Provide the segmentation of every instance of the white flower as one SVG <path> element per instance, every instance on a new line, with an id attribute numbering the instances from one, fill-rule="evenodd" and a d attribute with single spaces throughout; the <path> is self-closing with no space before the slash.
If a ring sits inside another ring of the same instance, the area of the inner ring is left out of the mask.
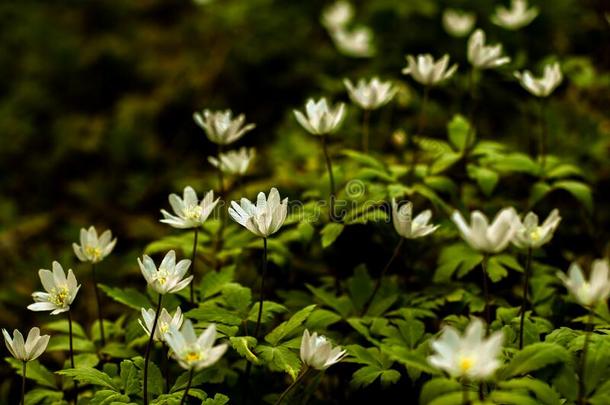
<path id="1" fill-rule="evenodd" d="M 476 19 L 475 13 L 466 12 L 461 10 L 451 9 L 446 9 L 443 13 L 442 18 L 443 28 L 451 35 L 457 37 L 462 37 L 470 33 L 474 26 Z"/>
<path id="2" fill-rule="evenodd" d="M 446 54 L 436 62 L 431 54 L 421 54 L 416 57 L 409 55 L 406 56 L 407 62 L 407 66 L 401 72 L 406 75 L 411 75 L 414 80 L 426 86 L 434 86 L 450 78 L 457 71 L 457 63 L 449 67 L 449 55 Z"/>
<path id="3" fill-rule="evenodd" d="M 428 224 L 432 214 L 430 210 L 425 210 L 413 219 L 412 216 L 412 203 L 408 202 L 399 207 L 395 199 L 392 199 L 392 216 L 394 228 L 399 235 L 407 239 L 416 239 L 430 234 L 436 230 L 440 225 L 432 225 Z"/>
<path id="4" fill-rule="evenodd" d="M 310 98 L 305 105 L 305 114 L 297 110 L 293 111 L 298 122 L 310 133 L 316 135 L 327 135 L 337 131 L 345 116 L 345 103 L 339 103 L 333 108 L 329 107 L 326 98 L 322 97 L 318 102 Z"/>
<path id="5" fill-rule="evenodd" d="M 498 253 L 506 248 L 512 239 L 517 228 L 518 221 L 518 216 L 513 207 L 502 209 L 496 216 L 490 225 L 486 216 L 479 211 L 472 212 L 470 227 L 465 221 L 462 215 L 458 211 L 454 211 L 451 218 L 458 228 L 463 239 L 474 249 L 486 253 Z"/>
<path id="6" fill-rule="evenodd" d="M 174 250 L 170 250 L 165 256 L 158 270 L 152 258 L 144 254 L 142 261 L 138 257 L 138 263 L 142 273 L 149 286 L 154 289 L 157 293 L 161 294 L 174 293 L 179 291 L 186 287 L 194 277 L 192 276 L 183 279 L 191 263 L 189 259 L 184 259 L 176 264 L 176 256 Z"/>
<path id="7" fill-rule="evenodd" d="M 179 306 L 172 317 L 167 310 L 163 308 L 158 318 L 153 339 L 157 341 L 164 341 L 167 334 L 172 326 L 178 329 L 180 329 L 183 323 L 184 317 Z M 148 336 L 150 336 L 150 332 L 153 326 L 156 313 L 154 309 L 150 309 L 146 310 L 143 308 L 141 309 L 142 319 L 137 320 Z"/>
<path id="8" fill-rule="evenodd" d="M 245 115 L 241 114 L 233 119 L 231 110 L 221 111 L 216 111 L 204 110 L 202 114 L 195 112 L 193 117 L 197 125 L 204 129 L 209 140 L 217 144 L 226 145 L 231 143 L 239 139 L 247 132 L 255 128 L 255 124 L 249 124 L 244 126 L 245 120 Z"/>
<path id="9" fill-rule="evenodd" d="M 539 97 L 547 97 L 559 86 L 563 79 L 563 77 L 559 63 L 558 62 L 545 66 L 543 76 L 539 78 L 534 77 L 532 73 L 527 69 L 523 73 L 519 72 L 514 73 L 515 77 L 519 80 L 523 88 L 524 88 L 533 95 Z"/>
<path id="10" fill-rule="evenodd" d="M 538 248 L 550 241 L 561 220 L 558 209 L 554 209 L 549 215 L 542 225 L 539 225 L 539 218 L 535 213 L 531 212 L 527 214 L 522 222 L 518 219 L 516 231 L 512 241 L 514 245 L 520 248 Z"/>
<path id="11" fill-rule="evenodd" d="M 435 354 L 428 357 L 428 361 L 432 366 L 445 371 L 454 377 L 465 377 L 469 380 L 479 381 L 491 377 L 501 364 L 498 358 L 501 351 L 504 337 L 502 331 L 495 332 L 486 339 L 484 337 L 484 326 L 482 320 L 474 318 L 466 329 L 464 335 L 460 336 L 454 328 L 449 326 L 444 327 L 441 337 L 431 342 L 431 346 Z"/>
<path id="12" fill-rule="evenodd" d="M 208 157 L 208 161 L 215 167 L 220 169 L 222 172 L 234 175 L 244 175 L 247 171 L 251 162 L 255 155 L 255 149 L 243 147 L 238 150 L 233 150 L 225 153 L 221 153 L 218 158 L 212 156 Z"/>
<path id="13" fill-rule="evenodd" d="M 300 356 L 303 363 L 308 366 L 318 370 L 324 370 L 336 363 L 340 362 L 346 356 L 346 351 L 342 349 L 340 345 L 333 348 L 331 343 L 325 336 L 318 336 L 316 332 L 310 335 L 308 330 L 305 328 L 302 338 L 300 348 Z"/>
<path id="14" fill-rule="evenodd" d="M 351 100 L 365 110 L 371 110 L 376 109 L 390 102 L 397 92 L 397 88 L 389 81 L 382 82 L 376 76 L 367 83 L 365 79 L 360 79 L 355 87 L 349 79 L 344 79 L 344 84 L 346 87 Z"/>
<path id="15" fill-rule="evenodd" d="M 475 68 L 484 69 L 495 68 L 510 62 L 510 57 L 504 56 L 502 54 L 502 44 L 490 45 L 485 45 L 485 34 L 483 30 L 477 29 L 469 38 L 467 47 L 468 49 L 468 60 Z"/>
<path id="16" fill-rule="evenodd" d="M 27 362 L 38 358 L 44 351 L 47 347 L 50 337 L 49 335 L 40 336 L 40 329 L 37 327 L 33 327 L 29 332 L 27 338 L 25 341 L 20 331 L 15 329 L 13 333 L 13 339 L 5 329 L 2 330 L 6 346 L 11 354 L 15 359 Z"/>
<path id="17" fill-rule="evenodd" d="M 68 311 L 80 288 L 74 275 L 73 271 L 69 268 L 67 277 L 61 265 L 56 260 L 52 264 L 52 271 L 45 269 L 39 270 L 39 275 L 42 285 L 46 292 L 34 292 L 32 296 L 35 302 L 27 307 L 33 311 L 52 311 L 50 315 L 54 315 Z"/>
<path id="18" fill-rule="evenodd" d="M 509 30 L 517 30 L 529 24 L 538 16 L 539 12 L 536 7 L 528 8 L 527 0 L 511 0 L 511 5 L 510 10 L 503 6 L 498 6 L 491 18 L 491 21 L 495 24 Z"/>
<path id="19" fill-rule="evenodd" d="M 208 191 L 203 199 L 199 202 L 195 191 L 192 187 L 188 186 L 184 188 L 182 200 L 177 194 L 170 194 L 168 200 L 175 214 L 174 216 L 162 208 L 161 212 L 164 217 L 160 222 L 168 224 L 174 228 L 183 229 L 197 228 L 205 222 L 212 212 L 218 203 L 219 199 L 214 200 L 214 194 L 213 190 Z"/>
<path id="20" fill-rule="evenodd" d="M 280 194 L 276 188 L 271 188 L 268 199 L 263 192 L 260 192 L 257 197 L 256 205 L 252 204 L 248 199 L 242 198 L 239 205 L 234 201 L 231 202 L 231 206 L 228 211 L 230 215 L 233 219 L 256 235 L 265 238 L 277 232 L 285 220 L 287 215 L 287 202 L 288 198 L 284 198 L 284 200 L 280 201 Z"/>
<path id="21" fill-rule="evenodd" d="M 322 23 L 328 30 L 332 31 L 344 28 L 351 20 L 354 14 L 353 6 L 348 1 L 340 0 L 324 8 L 322 16 Z"/>
<path id="22" fill-rule="evenodd" d="M 98 263 L 111 253 L 116 244 L 117 240 L 116 238 L 112 239 L 112 234 L 110 230 L 104 231 L 98 239 L 97 230 L 92 226 L 87 230 L 81 227 L 80 234 L 80 246 L 75 243 L 72 244 L 74 252 L 78 259 L 83 262 Z"/>
<path id="23" fill-rule="evenodd" d="M 190 320 L 187 319 L 180 331 L 172 324 L 165 338 L 168 345 L 172 351 L 172 355 L 184 369 L 198 371 L 215 363 L 220 359 L 227 349 L 227 344 L 213 345 L 216 338 L 216 329 L 215 324 L 210 324 L 206 330 L 198 337 Z"/>
<path id="24" fill-rule="evenodd" d="M 363 26 L 359 26 L 350 30 L 346 29 L 339 29 L 331 31 L 331 36 L 335 45 L 340 52 L 347 56 L 364 58 L 373 56 L 375 52 L 375 48 L 373 42 L 373 34 L 370 28 Z"/>
<path id="25" fill-rule="evenodd" d="M 579 303 L 585 306 L 594 306 L 599 303 L 605 301 L 610 293 L 610 284 L 608 263 L 606 260 L 598 259 L 593 262 L 589 281 L 585 280 L 581 267 L 576 262 L 570 266 L 567 277 L 562 273 L 558 272 L 557 274 L 568 290 L 575 298 Z"/>

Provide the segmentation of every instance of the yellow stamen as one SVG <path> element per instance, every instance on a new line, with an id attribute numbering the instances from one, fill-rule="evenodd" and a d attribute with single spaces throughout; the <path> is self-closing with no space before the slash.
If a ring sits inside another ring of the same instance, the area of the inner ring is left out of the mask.
<path id="1" fill-rule="evenodd" d="M 474 365 L 474 361 L 471 358 L 467 357 L 463 357 L 460 359 L 459 366 L 460 370 L 464 373 L 468 372 L 472 367 Z"/>
<path id="2" fill-rule="evenodd" d="M 101 259 L 102 254 L 102 250 L 100 248 L 92 246 L 85 246 L 84 248 L 85 254 L 89 257 L 94 261 L 99 261 L 97 260 Z"/>

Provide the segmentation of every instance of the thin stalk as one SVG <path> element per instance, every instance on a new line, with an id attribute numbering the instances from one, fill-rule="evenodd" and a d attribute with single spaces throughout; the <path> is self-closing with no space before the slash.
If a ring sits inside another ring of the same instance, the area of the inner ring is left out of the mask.
<path id="1" fill-rule="evenodd" d="M 367 109 L 363 110 L 362 134 L 362 148 L 364 153 L 368 153 L 369 152 L 370 122 L 370 118 L 371 110 Z"/>
<path id="2" fill-rule="evenodd" d="M 26 368 L 27 362 L 25 361 L 23 361 L 22 368 L 22 372 L 23 372 L 22 376 L 21 403 L 23 405 L 25 405 L 25 396 L 26 376 Z"/>
<path id="3" fill-rule="evenodd" d="M 297 377 L 297 379 L 285 389 L 275 403 L 275 405 L 280 405 L 283 400 L 290 391 L 299 383 L 303 380 L 310 370 L 310 368 L 309 367 L 305 365 L 304 371 Z"/>
<path id="4" fill-rule="evenodd" d="M 162 301 L 163 295 L 159 293 L 158 303 L 152 328 L 150 332 L 150 336 L 147 345 L 145 354 L 144 369 L 143 393 L 144 405 L 148 405 L 148 364 L 149 362 L 151 349 L 153 344 L 154 336 L 161 308 Z"/>
<path id="5" fill-rule="evenodd" d="M 485 254 L 482 261 L 481 266 L 483 278 L 483 287 L 485 306 L 484 313 L 485 311 L 486 331 L 489 334 L 490 323 L 491 321 L 490 304 L 487 269 L 488 259 L 489 258 L 487 254 Z"/>
<path id="6" fill-rule="evenodd" d="M 586 392 L 585 391 L 585 372 L 587 355 L 588 347 L 590 342 L 590 338 L 593 328 L 593 309 L 594 308 L 590 307 L 587 321 L 585 339 L 583 350 L 581 357 L 580 372 L 578 395 L 577 403 L 580 405 L 584 405 Z"/>
<path id="7" fill-rule="evenodd" d="M 529 246 L 527 254 L 527 258 L 525 270 L 525 275 L 523 287 L 523 299 L 521 309 L 520 325 L 519 334 L 519 350 L 523 349 L 524 324 L 525 314 L 527 305 L 528 297 L 529 281 L 531 270 L 532 253 L 533 249 Z"/>
<path id="8" fill-rule="evenodd" d="M 394 250 L 392 255 L 390 259 L 380 273 L 376 281 L 373 291 L 363 307 L 361 314 L 361 317 L 365 315 L 370 307 L 381 285 L 382 279 L 389 269 L 394 261 L 398 256 L 403 244 L 405 239 L 401 237 Z"/>
<path id="9" fill-rule="evenodd" d="M 218 258 L 218 253 L 222 248 L 223 240 L 223 234 L 225 225 L 225 221 L 224 210 L 219 210 L 219 219 L 220 223 L 217 231 L 216 238 L 214 244 L 215 269 L 219 271 L 221 262 Z M 224 201 L 228 201 L 225 195 L 224 182 L 224 175 L 222 171 L 221 156 L 223 149 L 223 145 L 219 143 L 218 148 L 217 158 L 219 163 L 218 168 L 219 188 L 219 192 L 220 198 Z M 191 283 L 191 289 L 193 288 Z"/>
<path id="10" fill-rule="evenodd" d="M 417 127 L 416 132 L 409 137 L 409 146 L 413 154 L 411 166 L 409 172 L 409 182 L 413 181 L 413 178 L 415 174 L 416 168 L 418 161 L 418 154 L 416 148 L 417 146 L 413 136 L 421 136 L 422 132 L 424 131 L 426 123 L 426 114 L 427 106 L 429 98 L 429 86 L 425 86 L 423 92 L 423 97 L 421 107 L 419 114 Z"/>
<path id="11" fill-rule="evenodd" d="M 469 113 L 468 120 L 470 127 L 466 137 L 464 152 L 464 158 L 466 159 L 468 153 L 476 130 L 475 119 L 476 114 L 478 109 L 478 97 L 476 93 L 476 82 L 477 70 L 473 67 L 470 71 L 468 83 L 470 99 L 471 99 L 471 107 Z"/>
<path id="12" fill-rule="evenodd" d="M 166 354 L 166 350 L 170 350 L 169 349 L 163 341 L 162 345 L 161 358 L 162 358 L 163 370 L 165 386 L 165 393 L 169 393 L 170 372 L 169 367 L 168 355 Z"/>
<path id="13" fill-rule="evenodd" d="M 180 405 L 186 404 L 185 403 L 186 399 L 188 395 L 188 392 L 191 386 L 193 376 L 194 372 L 194 368 L 193 370 L 192 367 L 189 373 L 189 378 L 183 395 L 181 400 Z"/>
<path id="14" fill-rule="evenodd" d="M 199 228 L 195 226 L 194 231 L 194 239 L 191 258 L 191 273 L 194 277 L 195 273 L 195 265 L 197 248 L 198 236 Z M 194 290 L 194 280 L 192 280 L 190 284 L 190 303 L 193 304 L 195 303 Z"/>
<path id="15" fill-rule="evenodd" d="M 469 403 L 469 396 L 468 383 L 465 379 L 462 383 L 462 401 L 463 405 L 468 405 Z"/>
<path id="16" fill-rule="evenodd" d="M 105 336 L 102 311 L 101 302 L 99 291 L 96 274 L 96 267 L 94 263 L 92 263 L 91 268 L 94 288 L 96 300 L 98 316 L 99 325 L 100 329 L 101 343 L 102 347 L 105 346 Z"/>
<path id="17" fill-rule="evenodd" d="M 261 280 L 260 291 L 259 306 L 257 320 L 255 328 L 254 336 L 257 340 L 259 338 L 259 334 L 263 308 L 264 291 L 265 281 L 267 270 L 267 238 L 263 238 L 264 247 L 263 252 L 263 268 Z"/>
<path id="18" fill-rule="evenodd" d="M 72 319 L 70 310 L 67 311 L 67 312 L 69 324 L 69 344 L 70 358 L 70 362 L 71 368 L 75 368 L 74 360 L 73 339 Z M 76 380 L 74 380 L 74 403 L 77 404 L 78 398 L 78 384 Z"/>
<path id="19" fill-rule="evenodd" d="M 328 152 L 327 141 L 327 135 L 322 135 L 321 137 L 322 141 L 322 145 L 323 151 L 325 157 L 327 169 L 329 177 L 329 185 L 330 189 L 329 194 L 329 209 L 330 211 L 329 215 L 330 219 L 334 222 L 335 218 L 334 212 L 335 192 L 335 186 L 331 160 Z"/>
<path id="20" fill-rule="evenodd" d="M 217 158 L 219 163 L 218 166 L 218 171 L 219 189 L 221 197 L 225 198 L 224 181 L 224 174 L 222 170 L 221 155 L 223 152 L 223 145 L 219 143 L 218 147 Z"/>
<path id="21" fill-rule="evenodd" d="M 547 123 L 545 117 L 546 107 L 546 103 L 544 99 L 540 99 L 539 102 L 539 115 L 540 135 L 538 155 L 543 173 L 546 165 L 546 161 L 548 138 L 548 130 Z"/>

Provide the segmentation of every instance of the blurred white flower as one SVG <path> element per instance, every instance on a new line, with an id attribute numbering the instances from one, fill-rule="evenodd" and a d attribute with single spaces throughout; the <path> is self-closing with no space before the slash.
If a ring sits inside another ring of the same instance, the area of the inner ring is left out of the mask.
<path id="1" fill-rule="evenodd" d="M 588 307 L 592 307 L 603 301 L 607 300 L 610 293 L 610 284 L 608 262 L 602 259 L 598 259 L 593 262 L 590 278 L 587 282 L 580 266 L 576 263 L 572 263 L 569 269 L 567 278 L 563 273 L 559 272 L 557 274 L 573 297 L 581 304 Z"/>
<path id="2" fill-rule="evenodd" d="M 514 245 L 520 248 L 538 248 L 547 243 L 552 239 L 553 235 L 561 220 L 558 210 L 554 208 L 542 225 L 539 225 L 539 218 L 535 213 L 531 212 L 527 214 L 522 222 L 518 219 L 516 231 L 512 241 Z"/>
<path id="3" fill-rule="evenodd" d="M 399 235 L 407 239 L 414 239 L 426 236 L 434 232 L 440 225 L 430 225 L 429 223 L 432 214 L 431 210 L 426 210 L 422 212 L 413 219 L 412 214 L 412 202 L 407 202 L 399 207 L 395 199 L 392 199 L 392 217 L 394 228 Z"/>
<path id="4" fill-rule="evenodd" d="M 543 76 L 539 78 L 534 77 L 532 73 L 528 70 L 522 72 L 515 72 L 514 75 L 520 82 L 523 88 L 524 88 L 533 95 L 539 97 L 547 97 L 559 86 L 563 79 L 563 77 L 559 63 L 556 62 L 545 66 Z"/>
<path id="5" fill-rule="evenodd" d="M 380 81 L 378 77 L 374 77 L 368 82 L 364 79 L 360 79 L 355 86 L 349 79 L 344 79 L 344 84 L 352 101 L 365 110 L 374 110 L 390 102 L 397 92 L 397 89 L 391 81 Z"/>
<path id="6" fill-rule="evenodd" d="M 256 235 L 265 238 L 277 232 L 285 220 L 287 215 L 287 202 L 288 198 L 284 198 L 284 200 L 280 201 L 280 194 L 276 188 L 271 188 L 268 199 L 263 192 L 260 192 L 257 197 L 256 205 L 252 204 L 248 199 L 242 198 L 239 205 L 234 201 L 231 202 L 231 206 L 228 210 L 230 215 L 235 221 L 249 230 Z"/>
<path id="7" fill-rule="evenodd" d="M 344 0 L 340 0 L 324 8 L 321 19 L 322 23 L 328 30 L 332 31 L 342 29 L 350 22 L 354 14 L 354 10 L 352 4 Z"/>
<path id="8" fill-rule="evenodd" d="M 183 323 L 184 317 L 179 306 L 172 317 L 164 307 L 161 311 L 158 318 L 153 339 L 156 341 L 164 342 L 167 334 L 172 326 L 178 329 L 180 329 Z M 154 309 L 147 309 L 141 308 L 142 319 L 137 320 L 148 336 L 150 336 L 150 331 L 153 326 L 156 313 Z"/>
<path id="9" fill-rule="evenodd" d="M 208 161 L 215 167 L 221 170 L 222 172 L 233 175 L 238 175 L 242 176 L 246 173 L 255 154 L 255 149 L 243 147 L 237 150 L 232 150 L 225 153 L 221 153 L 218 158 L 212 156 L 208 157 Z"/>
<path id="10" fill-rule="evenodd" d="M 68 311 L 80 288 L 74 275 L 73 271 L 69 268 L 67 277 L 61 265 L 56 260 L 52 264 L 53 271 L 45 269 L 39 270 L 39 275 L 42 285 L 46 292 L 34 292 L 32 296 L 35 302 L 27 307 L 33 311 L 51 311 L 51 315 L 55 315 L 64 312 Z"/>
<path id="11" fill-rule="evenodd" d="M 305 328 L 302 338 L 300 348 L 300 356 L 303 363 L 308 366 L 318 370 L 324 370 L 333 365 L 341 361 L 346 356 L 346 351 L 342 350 L 341 346 L 332 347 L 332 343 L 323 336 L 318 336 L 316 332 L 310 335 L 309 331 Z"/>
<path id="12" fill-rule="evenodd" d="M 173 193 L 169 195 L 169 202 L 175 214 L 174 216 L 162 208 L 161 212 L 164 218 L 159 221 L 165 223 L 175 228 L 184 229 L 196 228 L 202 225 L 210 215 L 218 203 L 219 198 L 214 199 L 214 194 L 213 190 L 208 191 L 202 200 L 199 202 L 195 191 L 191 186 L 184 187 L 183 198 Z"/>
<path id="13" fill-rule="evenodd" d="M 502 331 L 495 332 L 485 339 L 483 321 L 475 317 L 470 323 L 461 337 L 453 327 L 445 326 L 440 338 L 432 341 L 431 346 L 435 353 L 428 357 L 428 362 L 433 366 L 447 372 L 453 377 L 464 377 L 471 381 L 480 381 L 491 377 L 501 364 L 498 358 L 501 352 L 504 338 Z"/>
<path id="14" fill-rule="evenodd" d="M 227 350 L 227 344 L 213 345 L 216 338 L 216 329 L 215 324 L 210 324 L 204 332 L 198 338 L 190 320 L 187 319 L 180 331 L 175 325 L 170 325 L 170 329 L 165 338 L 168 345 L 172 351 L 172 355 L 178 362 L 181 367 L 185 369 L 198 371 L 202 369 L 210 366 L 217 362 Z"/>
<path id="15" fill-rule="evenodd" d="M 495 24 L 509 30 L 517 30 L 531 23 L 538 15 L 539 11 L 536 7 L 528 8 L 527 0 L 511 0 L 511 7 L 508 9 L 501 5 L 496 8 L 495 13 L 491 16 L 491 21 Z"/>
<path id="16" fill-rule="evenodd" d="M 490 45 L 485 45 L 486 40 L 484 31 L 478 28 L 469 38 L 467 47 L 468 49 L 468 60 L 475 68 L 484 69 L 495 68 L 510 62 L 511 58 L 502 55 L 502 44 Z"/>
<path id="17" fill-rule="evenodd" d="M 474 249 L 481 252 L 495 254 L 505 249 L 513 238 L 519 222 L 518 215 L 513 207 L 502 209 L 496 216 L 490 225 L 487 217 L 479 211 L 472 212 L 470 225 L 466 223 L 464 218 L 458 211 L 454 211 L 451 218 L 458 228 L 462 238 Z"/>
<path id="18" fill-rule="evenodd" d="M 110 230 L 104 231 L 98 239 L 97 230 L 92 226 L 87 230 L 81 227 L 80 234 L 80 246 L 75 243 L 72 244 L 74 252 L 78 259 L 83 262 L 98 263 L 111 253 L 116 244 L 117 240 L 116 238 L 112 239 L 112 234 Z"/>
<path id="19" fill-rule="evenodd" d="M 347 56 L 364 58 L 373 56 L 375 52 L 375 48 L 373 42 L 373 33 L 370 28 L 363 26 L 359 26 L 352 29 L 339 29 L 330 32 L 332 38 L 335 45 L 339 51 Z"/>
<path id="20" fill-rule="evenodd" d="M 449 67 L 449 55 L 446 54 L 436 62 L 431 54 L 420 54 L 415 57 L 411 55 L 406 55 L 407 65 L 401 72 L 406 75 L 411 75 L 414 80 L 426 86 L 433 86 L 439 84 L 445 80 L 450 78 L 457 71 L 457 63 Z"/>
<path id="21" fill-rule="evenodd" d="M 193 116 L 195 123 L 204 130 L 209 140 L 217 144 L 226 145 L 231 143 L 239 139 L 247 132 L 255 128 L 255 124 L 249 124 L 244 126 L 245 120 L 245 115 L 241 114 L 233 119 L 231 110 L 221 111 L 211 111 L 206 109 L 201 113 L 195 112 Z"/>
<path id="22" fill-rule="evenodd" d="M 26 340 L 24 341 L 23 335 L 16 328 L 13 332 L 13 339 L 10 335 L 4 328 L 2 331 L 7 349 L 15 359 L 26 362 L 38 358 L 44 351 L 47 347 L 50 337 L 49 335 L 40 335 L 40 329 L 37 327 L 33 327 L 29 332 Z"/>
<path id="23" fill-rule="evenodd" d="M 451 35 L 457 37 L 463 37 L 469 34 L 473 28 L 476 20 L 476 14 L 455 9 L 446 9 L 443 13 L 442 18 L 443 28 Z"/>
<path id="24" fill-rule="evenodd" d="M 176 256 L 174 250 L 170 250 L 165 256 L 161 264 L 158 269 L 152 259 L 148 256 L 144 255 L 142 260 L 138 259 L 138 263 L 142 273 L 149 286 L 154 289 L 157 293 L 161 294 L 174 293 L 179 291 L 186 287 L 194 277 L 192 276 L 183 279 L 191 263 L 189 259 L 184 259 L 176 264 Z"/>
<path id="25" fill-rule="evenodd" d="M 334 108 L 330 108 L 325 97 L 317 101 L 310 98 L 305 105 L 305 114 L 297 110 L 293 111 L 298 122 L 310 133 L 316 135 L 327 135 L 337 131 L 345 116 L 345 103 L 338 103 Z"/>

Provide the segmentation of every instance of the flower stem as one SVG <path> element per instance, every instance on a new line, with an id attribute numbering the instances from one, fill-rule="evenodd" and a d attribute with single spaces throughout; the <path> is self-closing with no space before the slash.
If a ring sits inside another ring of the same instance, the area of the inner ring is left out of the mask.
<path id="1" fill-rule="evenodd" d="M 465 379 L 462 383 L 462 401 L 463 405 L 468 405 L 469 403 L 469 396 L 468 381 L 466 380 Z"/>
<path id="2" fill-rule="evenodd" d="M 363 110 L 362 134 L 362 148 L 364 153 L 368 153 L 369 151 L 369 144 L 370 122 L 370 118 L 371 110 L 367 109 Z"/>
<path id="3" fill-rule="evenodd" d="M 101 342 L 102 347 L 105 346 L 105 336 L 102 311 L 101 302 L 99 291 L 96 274 L 96 267 L 94 263 L 92 263 L 91 268 L 94 288 L 96 300 L 98 316 L 99 326 L 100 330 Z"/>
<path id="4" fill-rule="evenodd" d="M 199 228 L 195 226 L 194 231 L 194 239 L 192 251 L 191 262 L 191 273 L 194 277 L 195 273 L 195 265 L 197 248 L 198 234 Z M 190 284 L 190 303 L 193 304 L 195 303 L 194 290 L 194 279 L 193 279 Z"/>
<path id="5" fill-rule="evenodd" d="M 587 355 L 588 347 L 590 342 L 590 338 L 593 328 L 593 308 L 590 306 L 587 321 L 585 339 L 582 353 L 581 357 L 580 372 L 578 395 L 577 403 L 580 405 L 585 405 L 585 372 Z"/>
<path id="6" fill-rule="evenodd" d="M 540 135 L 538 155 L 543 173 L 546 165 L 546 154 L 548 139 L 548 130 L 547 123 L 545 117 L 546 107 L 546 103 L 544 99 L 539 100 L 539 115 Z"/>
<path id="7" fill-rule="evenodd" d="M 476 130 L 475 119 L 478 108 L 478 104 L 479 100 L 477 95 L 476 88 L 477 69 L 473 67 L 470 71 L 468 78 L 468 83 L 471 106 L 468 117 L 469 129 L 467 133 L 465 142 L 464 151 L 464 160 L 466 160 L 472 144 L 474 140 L 473 138 L 475 134 Z"/>
<path id="8" fill-rule="evenodd" d="M 527 258 L 525 270 L 525 275 L 523 287 L 523 299 L 521 309 L 520 325 L 519 334 L 519 350 L 523 349 L 524 324 L 525 315 L 527 304 L 528 298 L 529 280 L 531 271 L 532 251 L 532 247 L 528 247 Z"/>
<path id="9" fill-rule="evenodd" d="M 144 405 L 148 405 L 148 365 L 155 332 L 161 308 L 162 301 L 163 295 L 159 293 L 158 303 L 152 328 L 151 327 L 150 336 L 147 345 L 145 354 L 144 369 L 143 394 Z"/>
<path id="10" fill-rule="evenodd" d="M 162 345 L 162 348 L 161 355 L 163 366 L 163 371 L 165 383 L 165 393 L 169 393 L 169 386 L 170 374 L 168 356 L 165 351 L 169 349 L 163 341 Z"/>
<path id="11" fill-rule="evenodd" d="M 321 135 L 323 151 L 325 157 L 327 169 L 328 170 L 330 191 L 329 192 L 329 208 L 330 212 L 329 214 L 330 220 L 334 222 L 335 218 L 334 208 L 335 196 L 335 187 L 332 167 L 332 163 L 328 152 L 327 141 L 327 135 Z"/>
<path id="12" fill-rule="evenodd" d="M 181 400 L 180 405 L 186 404 L 185 403 L 186 399 L 188 395 L 188 392 L 191 386 L 193 376 L 194 372 L 194 369 L 191 368 L 189 374 L 188 382 Z"/>
<path id="13" fill-rule="evenodd" d="M 305 364 L 303 372 L 291 383 L 282 393 L 275 403 L 275 405 L 280 405 L 283 400 L 286 396 L 297 384 L 303 380 L 310 370 L 309 366 L 308 368 Z"/>
<path id="14" fill-rule="evenodd" d="M 75 368 L 74 360 L 73 339 L 72 319 L 70 310 L 68 310 L 67 313 L 68 317 L 69 329 L 69 344 L 70 358 L 70 362 L 71 368 Z M 77 404 L 78 398 L 78 384 L 76 380 L 74 380 L 74 403 Z"/>
<path id="15" fill-rule="evenodd" d="M 485 305 L 484 310 L 485 314 L 486 328 L 486 333 L 489 333 L 491 319 L 490 306 L 490 299 L 489 294 L 488 279 L 487 268 L 489 256 L 485 254 L 481 263 L 481 266 L 483 278 L 483 289 Z"/>
<path id="16" fill-rule="evenodd" d="M 217 271 L 220 270 L 221 262 L 218 258 L 218 254 L 222 248 L 223 242 L 223 234 L 225 225 L 225 221 L 224 210 L 220 209 L 219 211 L 219 219 L 220 223 L 218 228 L 214 245 L 215 268 Z M 223 145 L 219 143 L 218 148 L 217 158 L 219 163 L 218 168 L 219 188 L 219 192 L 220 198 L 224 201 L 228 201 L 225 196 L 224 181 L 224 175 L 222 171 L 221 156 L 223 149 Z M 191 283 L 191 289 L 193 288 Z"/>
<path id="17" fill-rule="evenodd" d="M 409 147 L 412 153 L 412 161 L 411 166 L 409 172 L 409 182 L 412 182 L 416 171 L 416 167 L 418 162 L 418 158 L 417 147 L 414 137 L 416 136 L 420 136 L 425 128 L 426 120 L 426 113 L 429 96 L 430 91 L 428 86 L 425 86 L 423 92 L 423 97 L 418 119 L 417 127 L 416 132 L 409 137 Z"/>
<path id="18" fill-rule="evenodd" d="M 401 237 L 395 248 L 393 253 L 390 259 L 380 273 L 377 279 L 374 287 L 372 292 L 370 296 L 363 307 L 361 312 L 361 316 L 365 315 L 370 307 L 381 285 L 382 279 L 387 272 L 393 262 L 397 257 L 403 244 L 405 239 Z"/>
<path id="19" fill-rule="evenodd" d="M 267 274 L 267 238 L 263 238 L 264 249 L 263 250 L 263 268 L 261 280 L 260 291 L 259 306 L 257 320 L 255 328 L 254 336 L 257 340 L 259 338 L 259 334 L 263 308 L 264 291 L 266 272 Z"/>
<path id="20" fill-rule="evenodd" d="M 22 368 L 22 373 L 23 371 L 22 378 L 21 401 L 22 399 L 21 404 L 24 405 L 25 405 L 25 396 L 26 376 L 26 368 L 27 362 L 25 361 L 23 361 Z"/>

